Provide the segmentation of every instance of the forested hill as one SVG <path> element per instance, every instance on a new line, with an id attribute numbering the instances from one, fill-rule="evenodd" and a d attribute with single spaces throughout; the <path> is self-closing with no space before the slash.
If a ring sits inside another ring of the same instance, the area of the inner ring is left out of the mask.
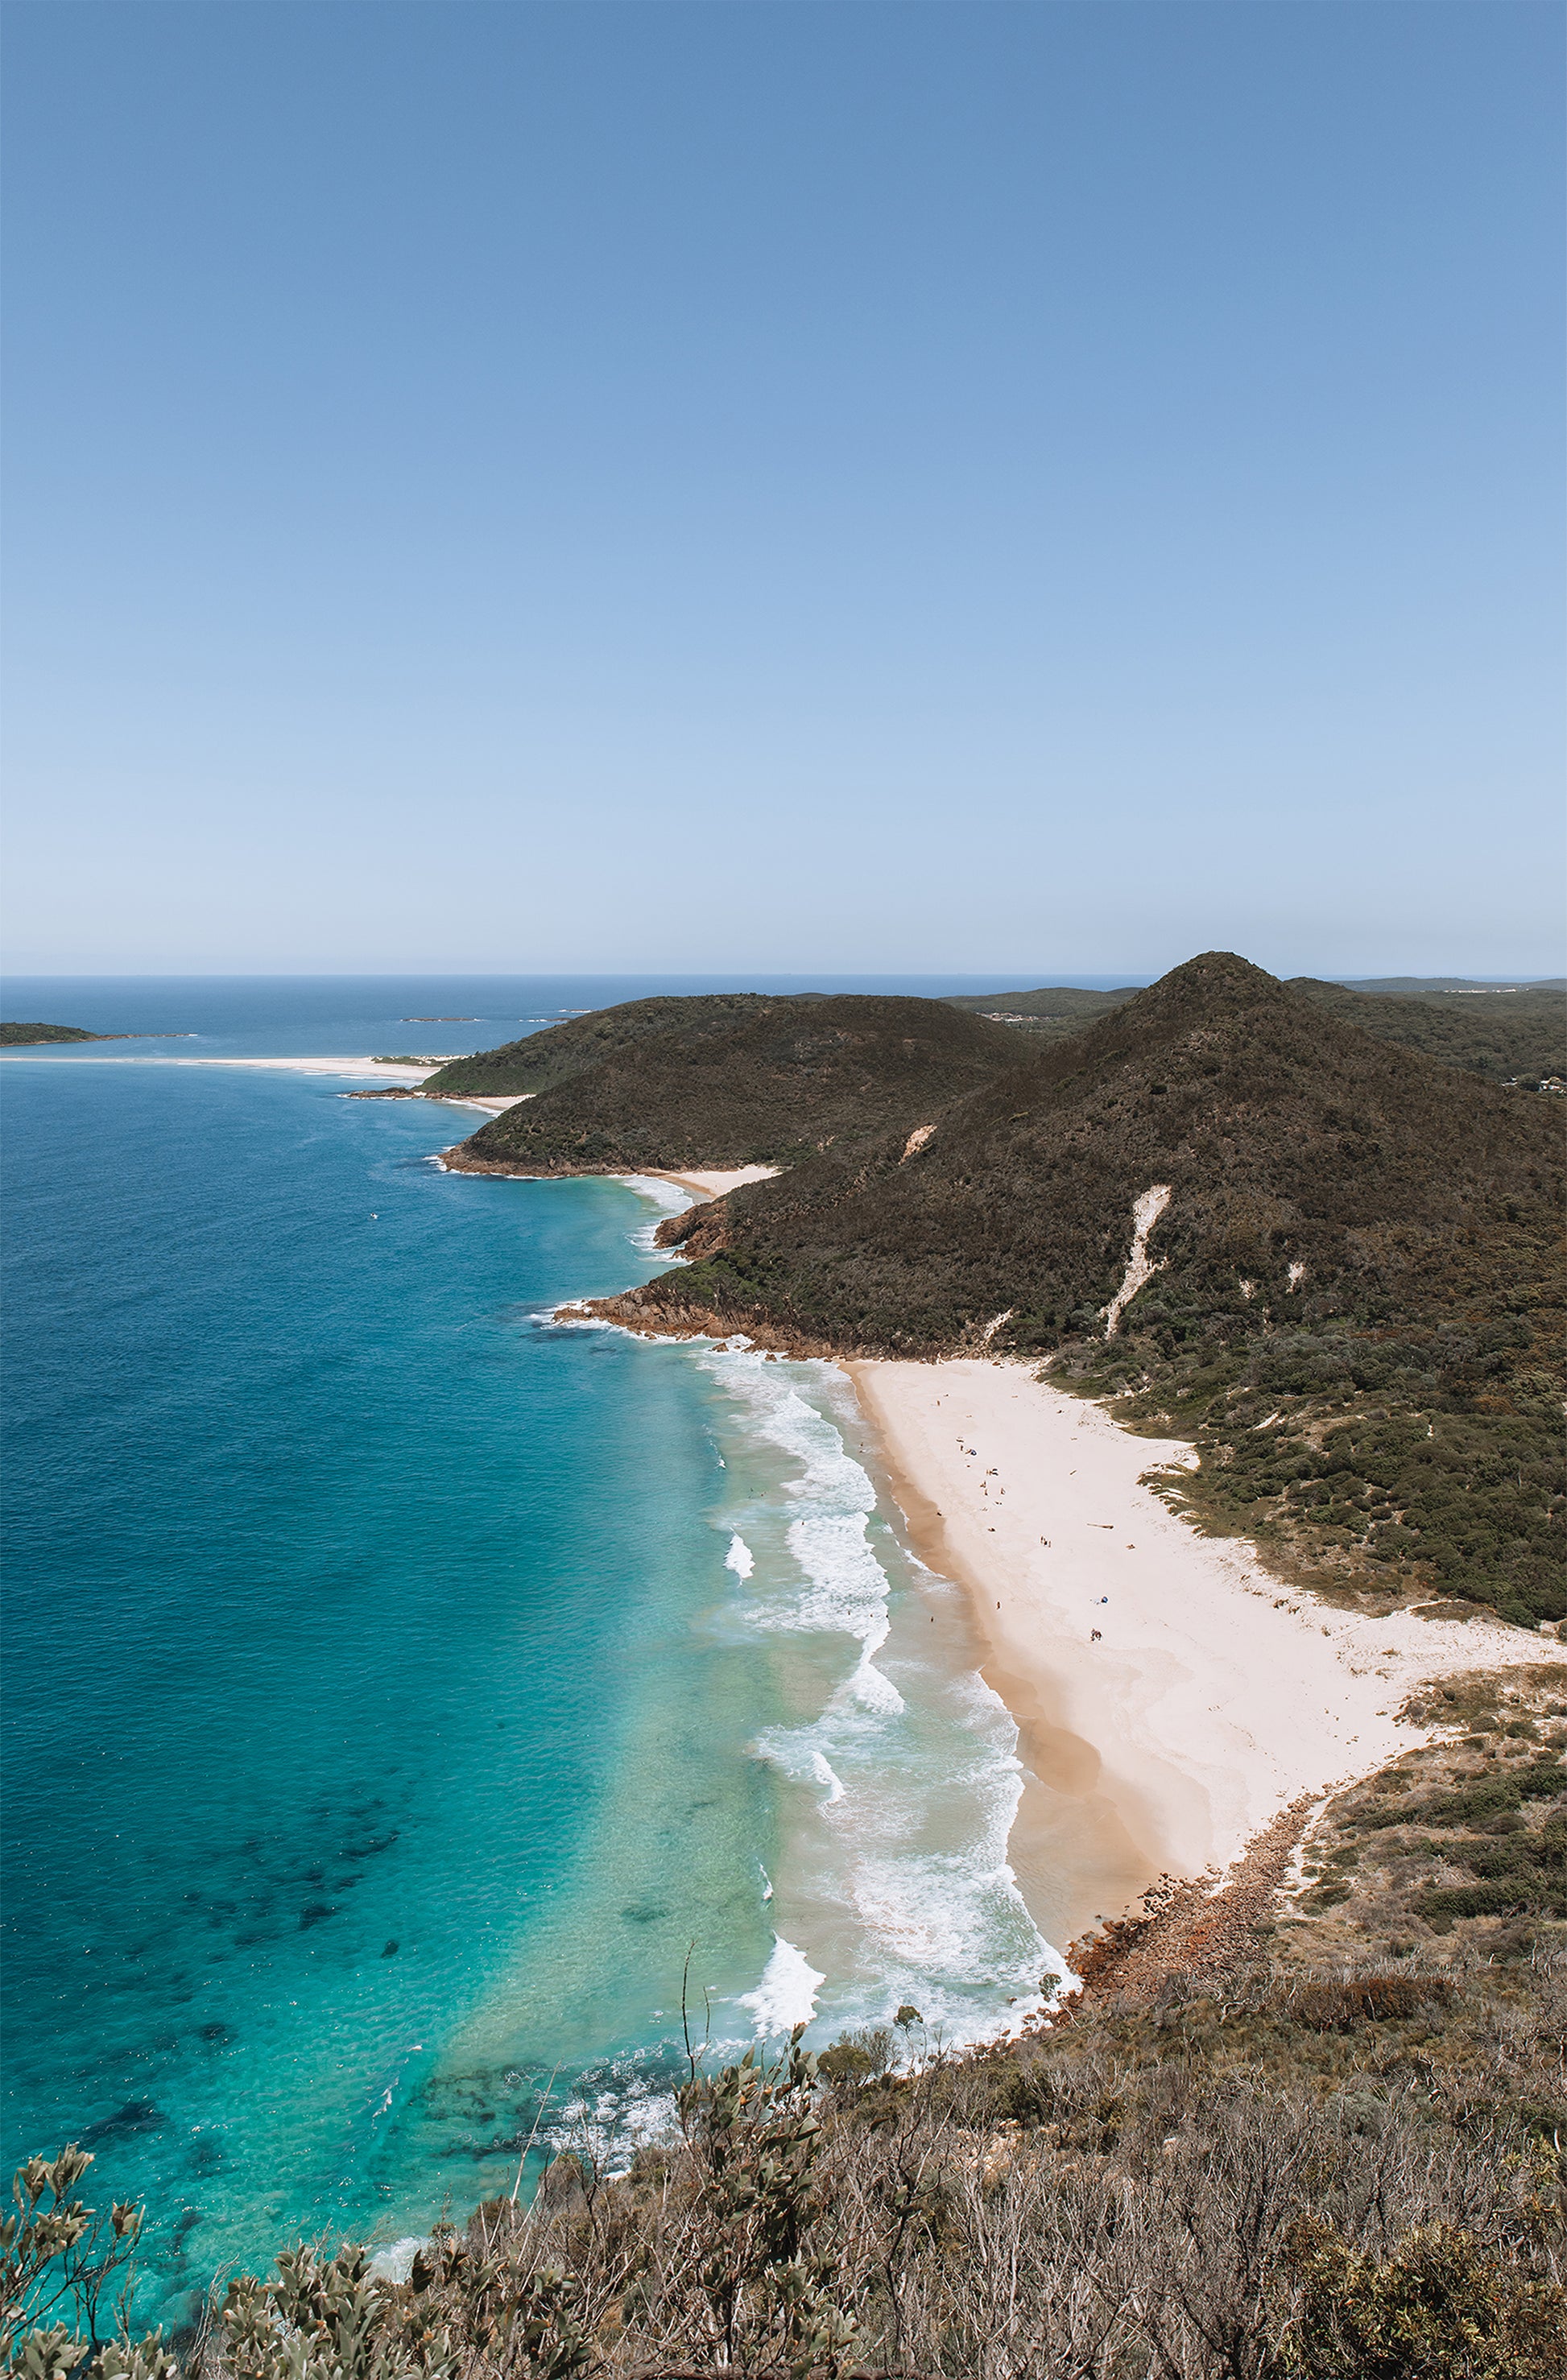
<path id="1" fill-rule="evenodd" d="M 1532 1087 L 1549 1077 L 1567 1077 L 1567 991 L 1549 983 L 1495 994 L 1391 996 L 1311 978 L 1295 978 L 1288 986 L 1340 1018 L 1388 1041 L 1500 1083 L 1519 1082 Z"/>
<path id="2" fill-rule="evenodd" d="M 1287 987 L 1375 1036 L 1499 1082 L 1537 1083 L 1549 1077 L 1567 1077 L 1567 988 L 1550 981 L 1497 992 L 1472 987 L 1452 989 L 1400 979 L 1387 987 L 1354 986 L 1301 977 Z M 1031 1036 L 1058 1039 L 1073 1035 L 1135 998 L 1133 990 L 1095 991 L 1061 987 L 954 998 L 951 1003 L 969 1013 L 1002 1017 Z"/>
<path id="3" fill-rule="evenodd" d="M 736 996 L 737 1013 L 723 1018 L 710 1001 L 631 1003 L 633 1009 L 677 1012 L 661 1031 L 622 1030 L 623 1010 L 603 1011 L 601 1022 L 612 1029 L 604 1053 L 487 1125 L 447 1157 L 458 1169 L 555 1173 L 787 1164 L 826 1148 L 852 1152 L 887 1132 L 905 1134 L 1017 1062 L 1019 1041 L 1007 1028 L 959 1014 L 941 1001 L 846 994 L 798 1000 Z"/>
<path id="4" fill-rule="evenodd" d="M 1048 987 L 1033 990 L 951 997 L 949 1004 L 966 1013 L 978 1014 L 1026 1030 L 1032 1036 L 1060 1039 L 1075 1033 L 1136 997 L 1136 988 L 1099 991 L 1073 987 Z"/>
<path id="5" fill-rule="evenodd" d="M 1372 1037 L 1237 957 L 1213 953 L 1190 962 L 1070 1039 L 1049 1045 L 950 1110 L 912 1153 L 901 1128 L 849 1158 L 834 1149 L 682 1220 L 691 1264 L 604 1307 L 640 1327 L 743 1328 L 781 1345 L 921 1354 L 978 1349 L 1045 1356 L 1096 1387 L 1133 1391 L 1128 1415 L 1165 1416 L 1210 1439 L 1200 1494 L 1247 1526 L 1381 1556 L 1525 1615 L 1567 1613 L 1560 1572 L 1564 1510 L 1556 1475 L 1562 1385 L 1561 1109 L 1552 1098 L 1500 1088 Z M 1107 1340 L 1106 1308 L 1125 1275 L 1136 1201 L 1157 1184 L 1172 1192 L 1148 1244 L 1158 1270 Z"/>
<path id="6" fill-rule="evenodd" d="M 75 1043 L 129 1037 L 99 1035 L 84 1028 L 35 1022 L 0 1021 L 0 1047 L 30 1046 L 56 1043 Z"/>
<path id="7" fill-rule="evenodd" d="M 1471 999 L 1455 994 L 1398 997 L 1299 978 L 1290 987 L 1376 1036 L 1500 1081 L 1567 1075 L 1567 990 L 1550 984 Z M 433 1096 L 502 1097 L 541 1093 L 650 1038 L 675 1032 L 688 1044 L 728 1035 L 750 1020 L 820 1004 L 825 995 L 780 996 L 737 992 L 686 997 L 661 996 L 632 1002 L 569 1020 L 504 1045 L 452 1061 L 431 1077 L 424 1089 Z M 941 1004 L 983 1020 L 1002 1018 L 1013 1030 L 1027 1034 L 1029 1046 L 1075 1035 L 1137 996 L 1133 989 L 1103 991 L 1057 987 L 950 999 Z M 90 1038 L 69 1028 L 6 1026 L 3 1038 Z"/>
<path id="8" fill-rule="evenodd" d="M 782 1005 L 803 1004 L 764 995 L 739 992 L 686 997 L 651 997 L 589 1013 L 489 1050 L 453 1060 L 431 1075 L 424 1087 L 426 1094 L 495 1098 L 541 1093 L 652 1037 L 678 1030 L 687 1044 L 729 1033 L 747 1020 Z"/>

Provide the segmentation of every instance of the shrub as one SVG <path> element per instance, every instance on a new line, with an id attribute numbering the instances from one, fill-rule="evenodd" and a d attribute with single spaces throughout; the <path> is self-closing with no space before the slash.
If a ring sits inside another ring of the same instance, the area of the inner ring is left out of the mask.
<path id="1" fill-rule="evenodd" d="M 1282 2370 L 1306 2380 L 1559 2380 L 1567 2356 L 1567 2301 L 1554 2281 L 1521 2271 L 1464 2231 L 1439 2224 L 1415 2229 L 1386 2258 L 1354 2252 L 1330 2225 L 1303 2223 L 1291 2246 L 1305 2280 L 1302 2306 L 1282 2358 Z"/>

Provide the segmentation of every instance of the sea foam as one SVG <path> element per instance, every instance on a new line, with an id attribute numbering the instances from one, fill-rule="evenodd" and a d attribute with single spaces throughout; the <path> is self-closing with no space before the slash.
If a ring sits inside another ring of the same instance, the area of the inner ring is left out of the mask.
<path id="1" fill-rule="evenodd" d="M 826 1977 L 811 1966 L 802 1950 L 781 1936 L 774 1936 L 774 1948 L 757 1990 L 740 1997 L 739 2005 L 753 2010 L 758 2034 L 764 2037 L 788 2032 L 797 2023 L 808 2023 L 816 2012 L 817 1994 Z"/>
<path id="2" fill-rule="evenodd" d="M 622 1177 L 636 1193 L 654 1204 L 661 1210 L 653 1218 L 633 1228 L 627 1235 L 631 1245 L 643 1256 L 671 1263 L 680 1260 L 672 1253 L 659 1247 L 656 1235 L 663 1221 L 689 1208 L 695 1202 L 692 1194 L 674 1184 L 650 1176 L 635 1175 Z"/>
<path id="3" fill-rule="evenodd" d="M 825 1365 L 769 1362 L 759 1352 L 706 1347 L 699 1355 L 756 1453 L 739 1468 L 753 1475 L 769 1449 L 789 1458 L 792 1473 L 724 1517 L 732 1531 L 727 1566 L 746 1588 L 743 1625 L 778 1640 L 842 1637 L 853 1650 L 835 1684 L 828 1672 L 815 1714 L 761 1730 L 755 1750 L 795 1787 L 806 1790 L 802 1828 L 777 1865 L 781 1909 L 799 1949 L 780 1936 L 760 1985 L 738 2002 L 757 2013 L 784 2007 L 773 1987 L 790 1973 L 811 1975 L 810 2009 L 824 2026 L 880 2021 L 911 2001 L 949 2043 L 977 2040 L 1007 2029 L 1041 2003 L 1040 1976 L 1066 1970 L 1031 1920 L 1005 1852 L 1023 1782 L 1014 1721 L 985 1681 L 923 1640 L 929 1606 L 955 1591 L 905 1554 L 878 1512 L 875 1486 L 844 1440 L 857 1413 L 843 1377 Z M 803 1642 L 790 1674 L 804 1682 L 822 1673 Z"/>

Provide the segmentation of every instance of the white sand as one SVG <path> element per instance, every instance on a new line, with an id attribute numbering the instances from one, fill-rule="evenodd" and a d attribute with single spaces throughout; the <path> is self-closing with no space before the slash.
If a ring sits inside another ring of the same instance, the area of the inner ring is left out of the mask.
<path id="1" fill-rule="evenodd" d="M 378 1078 L 393 1082 L 423 1082 L 442 1061 L 434 1061 L 427 1067 L 385 1064 L 372 1056 L 352 1057 L 322 1056 L 273 1057 L 206 1057 L 119 1053 L 97 1055 L 79 1057 L 76 1062 L 197 1067 L 232 1067 L 298 1072 L 302 1074 Z M 67 1045 L 74 1052 L 81 1045 Z"/>
<path id="2" fill-rule="evenodd" d="M 773 1177 L 780 1169 L 762 1165 L 752 1165 L 728 1171 L 709 1171 L 678 1172 L 650 1168 L 644 1175 L 618 1177 L 633 1181 L 639 1178 L 662 1180 L 692 1192 L 698 1200 L 704 1201 L 720 1196 L 743 1184 Z"/>
<path id="3" fill-rule="evenodd" d="M 373 1056 L 225 1057 L 145 1056 L 116 1053 L 98 1059 L 97 1062 L 194 1066 L 237 1067 L 386 1081 L 391 1086 L 417 1087 L 428 1080 L 448 1059 L 437 1057 L 425 1066 L 387 1062 Z M 499 1098 L 456 1096 L 442 1099 L 440 1103 L 475 1109 L 492 1118 L 536 1094 L 522 1094 Z"/>
<path id="4" fill-rule="evenodd" d="M 291 1071 L 312 1075 L 355 1075 L 410 1084 L 424 1082 L 436 1069 L 437 1061 L 427 1068 L 388 1063 L 368 1056 L 356 1058 L 324 1057 L 270 1058 L 176 1058 L 165 1062 L 182 1065 L 237 1066 L 256 1069 Z"/>
<path id="5" fill-rule="evenodd" d="M 1162 1871 L 1189 1876 L 1229 1862 L 1284 1803 L 1365 1774 L 1427 1733 L 1392 1716 L 1416 1683 L 1464 1670 L 1567 1658 L 1567 1646 L 1490 1621 L 1425 1621 L 1408 1610 L 1379 1620 L 1327 1607 L 1267 1577 L 1249 1546 L 1201 1537 L 1138 1481 L 1150 1467 L 1196 1460 L 1188 1445 L 1131 1435 L 1100 1408 L 1040 1383 L 1020 1364 L 975 1358 L 931 1365 L 875 1361 L 848 1366 L 922 1558 L 971 1591 L 987 1676 L 1018 1720 L 1028 1783 L 1013 1838 L 1011 1858 L 1042 1929 L 1061 1944 L 1098 1913 L 1111 1914 Z"/>
<path id="6" fill-rule="evenodd" d="M 492 1117 L 499 1115 L 513 1107 L 537 1096 L 537 1094 L 522 1094 L 501 1098 L 472 1097 L 450 1094 L 446 1095 L 433 1095 L 439 1103 L 478 1110 Z"/>

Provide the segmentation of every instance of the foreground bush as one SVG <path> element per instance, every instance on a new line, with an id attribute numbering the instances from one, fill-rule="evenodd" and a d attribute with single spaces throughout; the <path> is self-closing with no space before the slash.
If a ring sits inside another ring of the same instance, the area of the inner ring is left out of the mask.
<path id="1" fill-rule="evenodd" d="M 207 2380 L 527 2380 L 730 2374 L 797 2380 L 885 2374 L 1020 2380 L 1559 2380 L 1567 2364 L 1563 2277 L 1567 2118 L 1560 2051 L 1567 1998 L 1559 1963 L 1526 1970 L 1377 1979 L 1257 1972 L 1195 1995 L 1172 1986 L 1156 2006 L 1079 2014 L 1032 2039 L 898 2075 L 873 2055 L 833 2058 L 832 2086 L 796 2043 L 771 2068 L 748 2058 L 683 2091 L 680 2137 L 609 2180 L 585 2143 L 553 2167 L 531 2208 L 499 2201 L 433 2238 L 404 2287 L 371 2279 L 362 2249 L 283 2254 L 272 2280 L 239 2279 L 176 2351 L 162 2340 L 93 2342 L 139 2218 L 119 2207 L 103 2234 L 71 2193 L 89 2162 L 76 2151 L 24 2170 L 1 2265 L 10 2362 L 33 2380 L 172 2380 L 176 2369 Z"/>

